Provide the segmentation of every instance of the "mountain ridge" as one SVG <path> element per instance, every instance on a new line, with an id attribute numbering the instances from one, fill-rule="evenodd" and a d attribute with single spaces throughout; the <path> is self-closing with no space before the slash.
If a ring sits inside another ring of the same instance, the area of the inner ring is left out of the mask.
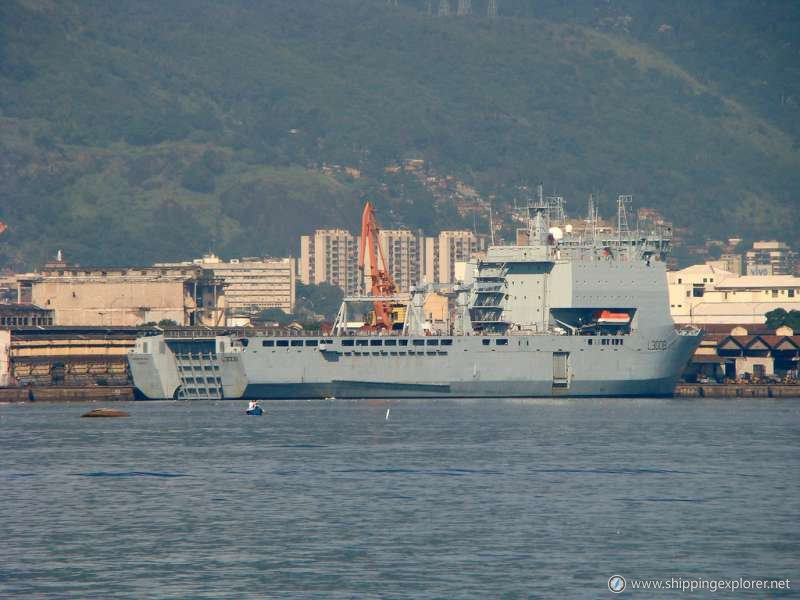
<path id="1" fill-rule="evenodd" d="M 0 240 L 0 264 L 20 268 L 42 263 L 58 246 L 81 263 L 186 259 L 208 250 L 248 255 L 296 253 L 297 237 L 319 226 L 355 226 L 360 205 L 369 196 L 390 220 L 383 225 L 433 229 L 476 225 L 485 231 L 485 218 L 469 223 L 410 180 L 388 185 L 385 168 L 406 158 L 422 158 L 438 172 L 457 176 L 495 202 L 499 213 L 521 195 L 520 186 L 543 180 L 580 207 L 589 192 L 596 192 L 607 215 L 617 193 L 634 193 L 638 205 L 655 208 L 699 239 L 739 234 L 797 241 L 792 222 L 800 186 L 800 148 L 794 134 L 740 98 L 727 95 L 726 86 L 675 62 L 673 56 L 627 32 L 607 31 L 592 25 L 605 18 L 597 7 L 562 22 L 560 7 L 535 2 L 541 15 L 492 18 L 429 18 L 415 5 L 389 6 L 377 0 L 348 0 L 262 5 L 241 0 L 223 6 L 208 2 L 49 3 L 7 2 L 0 11 L 0 218 L 11 228 Z M 319 172 L 325 162 L 359 168 L 361 178 L 331 177 Z M 626 2 L 620 9 L 647 18 L 650 3 Z M 744 28 L 729 13 L 723 21 L 737 26 L 708 37 L 726 39 Z M 769 38 L 749 40 L 769 48 Z"/>

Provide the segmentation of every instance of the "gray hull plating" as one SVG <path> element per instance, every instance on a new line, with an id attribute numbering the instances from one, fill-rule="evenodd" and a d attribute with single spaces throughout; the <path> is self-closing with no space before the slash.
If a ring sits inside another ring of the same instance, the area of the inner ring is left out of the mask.
<path id="1" fill-rule="evenodd" d="M 275 398 L 321 398 L 465 397 L 632 396 L 671 396 L 680 372 L 699 342 L 700 335 L 682 335 L 669 328 L 657 339 L 646 339 L 641 336 L 610 337 L 590 336 L 472 336 L 448 338 L 408 338 L 408 346 L 367 346 L 358 351 L 336 338 L 324 348 L 268 348 L 262 345 L 268 338 L 251 338 L 245 352 L 225 354 L 222 358 L 226 396 L 266 399 Z"/>

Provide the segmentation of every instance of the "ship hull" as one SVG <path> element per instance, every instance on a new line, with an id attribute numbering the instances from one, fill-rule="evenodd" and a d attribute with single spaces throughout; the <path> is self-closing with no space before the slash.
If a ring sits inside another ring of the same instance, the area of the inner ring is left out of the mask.
<path id="1" fill-rule="evenodd" d="M 619 396 L 667 396 L 672 394 L 678 378 L 700 340 L 700 335 L 682 335 L 671 329 L 656 334 L 655 338 L 642 335 L 619 337 L 573 336 L 471 336 L 447 338 L 410 338 L 406 347 L 364 346 L 360 352 L 341 339 L 329 340 L 325 350 L 314 348 L 265 348 L 262 343 L 276 343 L 267 338 L 251 338 L 245 352 L 226 354 L 222 359 L 225 396 L 264 399 L 313 398 L 508 397 Z M 369 343 L 387 343 L 381 338 L 368 338 Z"/>
<path id="2" fill-rule="evenodd" d="M 435 385 L 418 385 L 360 382 L 333 382 L 326 384 L 309 383 L 281 384 L 250 384 L 246 388 L 242 398 L 267 400 L 328 398 L 345 399 L 439 398 L 510 398 L 585 397 L 669 397 L 673 395 L 676 381 L 673 377 L 640 381 L 607 381 L 600 385 L 595 381 L 575 382 L 569 389 L 553 388 L 552 383 L 547 381 L 511 382 L 487 382 L 477 385 L 467 385 L 461 382 Z"/>

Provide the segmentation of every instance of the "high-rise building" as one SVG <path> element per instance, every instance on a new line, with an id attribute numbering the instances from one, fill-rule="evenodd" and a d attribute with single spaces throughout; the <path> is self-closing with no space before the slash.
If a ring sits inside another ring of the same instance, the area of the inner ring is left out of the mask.
<path id="1" fill-rule="evenodd" d="M 424 237 L 421 231 L 416 234 L 408 229 L 386 229 L 379 232 L 378 239 L 389 273 L 395 281 L 397 291 L 403 293 L 408 292 L 412 286 L 422 283 L 452 284 L 457 280 L 455 270 L 457 262 L 466 262 L 486 249 L 486 235 L 477 235 L 470 231 L 441 231 L 437 237 Z M 358 258 L 360 237 L 343 230 L 317 230 L 314 234 L 301 236 L 300 269 L 300 282 L 318 284 L 324 282 L 341 287 L 348 295 L 369 289 L 369 281 L 360 281 L 361 274 L 358 268 Z M 369 255 L 365 261 L 365 271 L 369 274 Z"/>
<path id="2" fill-rule="evenodd" d="M 795 253 L 784 242 L 773 241 L 759 241 L 754 243 L 752 249 L 746 252 L 745 258 L 746 270 L 746 275 L 794 275 Z"/>
<path id="3" fill-rule="evenodd" d="M 300 281 L 305 284 L 315 284 L 326 283 L 339 287 L 347 294 L 356 293 L 360 287 L 359 282 L 358 257 L 360 236 L 355 236 L 349 232 L 341 229 L 316 230 L 313 235 L 301 235 L 300 270 Z"/>
<path id="4" fill-rule="evenodd" d="M 456 262 L 465 262 L 486 249 L 486 237 L 467 230 L 461 231 L 441 231 L 437 239 L 438 248 L 433 251 L 438 264 L 436 275 L 436 281 L 441 284 L 456 283 L 455 271 Z"/>
<path id="5" fill-rule="evenodd" d="M 289 314 L 294 312 L 296 271 L 296 258 L 245 258 L 223 261 L 213 254 L 193 262 L 212 272 L 215 276 L 222 279 L 225 287 L 226 309 L 229 317 L 245 315 L 271 308 L 278 308 Z"/>
<path id="6" fill-rule="evenodd" d="M 408 292 L 411 287 L 420 283 L 420 247 L 422 238 L 415 235 L 412 231 L 405 229 L 393 229 L 391 230 L 380 230 L 378 240 L 386 262 L 388 271 L 394 280 L 397 292 Z"/>

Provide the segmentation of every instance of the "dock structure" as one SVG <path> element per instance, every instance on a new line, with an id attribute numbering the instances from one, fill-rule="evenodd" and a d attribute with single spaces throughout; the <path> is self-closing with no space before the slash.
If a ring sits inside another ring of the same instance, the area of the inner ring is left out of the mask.
<path id="1" fill-rule="evenodd" d="M 0 344 L 0 381 L 2 385 L 19 387 L 34 386 L 129 386 L 131 381 L 127 355 L 134 346 L 137 337 L 151 331 L 149 327 L 52 327 L 20 327 L 5 331 L 6 344 Z"/>
<path id="2" fill-rule="evenodd" d="M 787 398 L 800 399 L 800 384 L 701 384 L 679 383 L 676 387 L 675 396 L 689 398 Z"/>

